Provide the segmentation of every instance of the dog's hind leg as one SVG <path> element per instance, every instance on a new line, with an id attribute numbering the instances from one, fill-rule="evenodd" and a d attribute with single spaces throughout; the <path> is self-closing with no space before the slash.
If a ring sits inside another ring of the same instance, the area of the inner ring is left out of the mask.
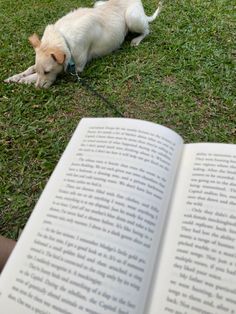
<path id="1" fill-rule="evenodd" d="M 129 6 L 126 11 L 125 15 L 126 23 L 130 32 L 139 33 L 140 35 L 136 37 L 131 41 L 131 46 L 135 46 L 139 45 L 142 40 L 149 34 L 149 23 L 153 21 L 159 14 L 161 10 L 161 3 L 158 8 L 152 16 L 146 16 L 143 7 L 141 3 L 136 3 L 134 4 Z"/>
<path id="2" fill-rule="evenodd" d="M 125 15 L 126 23 L 130 32 L 137 33 L 141 34 L 140 35 L 131 41 L 131 45 L 136 46 L 149 34 L 149 26 L 147 18 L 143 9 L 142 5 L 136 3 L 136 4 L 129 6 L 126 11 Z"/>
<path id="3" fill-rule="evenodd" d="M 131 42 L 131 46 L 138 46 L 143 39 L 149 34 L 149 29 L 146 29 L 142 34 L 137 37 L 133 38 Z"/>

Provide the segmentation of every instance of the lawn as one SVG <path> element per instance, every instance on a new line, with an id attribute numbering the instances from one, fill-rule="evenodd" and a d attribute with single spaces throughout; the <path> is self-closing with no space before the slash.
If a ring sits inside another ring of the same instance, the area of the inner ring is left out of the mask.
<path id="1" fill-rule="evenodd" d="M 166 0 L 161 15 L 150 25 L 151 33 L 137 48 L 130 47 L 130 35 L 119 50 L 104 58 L 95 60 L 88 64 L 82 76 L 90 86 L 104 96 L 126 117 L 144 119 L 165 125 L 179 132 L 187 142 L 196 142 L 203 141 L 236 143 L 235 63 L 235 24 L 233 18 L 235 8 L 231 0 L 203 0 L 174 1 Z M 47 0 L 0 0 L 1 31 L 0 36 L 0 162 L 0 234 L 16 238 L 17 229 L 24 226 L 37 200 L 79 120 L 83 117 L 120 116 L 117 112 L 75 80 L 68 74 L 61 77 L 54 86 L 47 90 L 38 90 L 33 86 L 6 84 L 2 81 L 9 76 L 24 70 L 34 62 L 34 52 L 28 42 L 29 35 L 36 31 L 41 36 L 46 25 L 55 21 L 66 13 L 78 6 L 91 6 L 94 2 L 83 0 L 69 0 L 65 1 Z M 147 14 L 152 14 L 157 6 L 156 0 L 146 0 L 144 4 Z"/>

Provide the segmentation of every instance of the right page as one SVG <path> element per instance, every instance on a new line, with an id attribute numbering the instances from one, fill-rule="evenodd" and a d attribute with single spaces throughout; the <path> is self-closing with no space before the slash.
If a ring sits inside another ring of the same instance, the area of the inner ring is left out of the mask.
<path id="1" fill-rule="evenodd" d="M 162 254 L 158 262 L 157 274 L 154 279 L 153 290 L 148 314 L 166 313 L 181 314 L 221 314 L 225 313 L 236 314 L 236 145 L 218 144 L 187 144 L 184 149 L 182 161 L 179 170 L 171 205 L 170 212 L 163 243 Z"/>

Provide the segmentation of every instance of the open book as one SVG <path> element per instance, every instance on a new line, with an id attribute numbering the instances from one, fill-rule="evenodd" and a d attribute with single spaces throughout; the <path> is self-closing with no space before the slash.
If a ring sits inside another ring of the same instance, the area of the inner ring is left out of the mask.
<path id="1" fill-rule="evenodd" d="M 236 145 L 216 144 L 184 144 L 181 137 L 169 129 L 159 125 L 139 120 L 108 118 L 82 119 L 41 196 L 0 278 L 0 312 L 6 314 L 114 314 L 195 314 L 231 314 L 236 313 Z"/>

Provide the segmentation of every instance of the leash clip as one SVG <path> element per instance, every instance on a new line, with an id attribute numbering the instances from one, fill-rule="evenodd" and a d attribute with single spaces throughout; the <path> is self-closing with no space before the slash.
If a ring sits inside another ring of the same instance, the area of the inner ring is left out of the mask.
<path id="1" fill-rule="evenodd" d="M 77 79 L 77 81 L 81 81 L 82 79 L 78 74 L 77 72 L 72 73 L 74 72 L 68 72 L 69 74 Z"/>
<path id="2" fill-rule="evenodd" d="M 79 76 L 77 70 L 76 72 L 76 67 L 74 61 L 72 60 L 71 59 L 67 66 L 66 72 L 67 72 L 74 77 L 77 77 L 75 78 L 79 81 L 81 81 L 81 77 Z"/>

